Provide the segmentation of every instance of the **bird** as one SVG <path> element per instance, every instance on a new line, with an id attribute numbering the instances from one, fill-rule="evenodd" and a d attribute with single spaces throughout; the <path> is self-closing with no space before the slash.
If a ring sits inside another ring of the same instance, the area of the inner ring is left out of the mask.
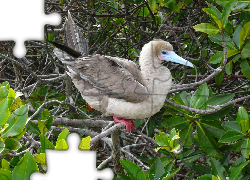
<path id="1" fill-rule="evenodd" d="M 192 63 L 179 56 L 173 51 L 173 47 L 169 42 L 159 39 L 154 39 L 143 46 L 139 58 L 139 66 L 134 62 L 124 58 L 107 56 L 98 54 L 92 55 L 88 55 L 87 43 L 80 32 L 78 27 L 75 24 L 69 11 L 68 13 L 68 19 L 66 19 L 65 33 L 66 45 L 62 45 L 54 42 L 52 42 L 56 47 L 54 49 L 54 53 L 61 62 L 67 66 L 68 70 L 68 74 L 71 78 L 75 86 L 80 92 L 84 100 L 88 103 L 90 107 L 100 112 L 106 116 L 113 116 L 115 123 L 125 123 L 126 131 L 130 132 L 135 126 L 132 119 L 142 119 L 150 117 L 160 111 L 163 106 L 167 95 L 172 85 L 172 78 L 170 70 L 166 66 L 162 66 L 164 61 L 177 63 L 191 67 L 195 67 Z"/>

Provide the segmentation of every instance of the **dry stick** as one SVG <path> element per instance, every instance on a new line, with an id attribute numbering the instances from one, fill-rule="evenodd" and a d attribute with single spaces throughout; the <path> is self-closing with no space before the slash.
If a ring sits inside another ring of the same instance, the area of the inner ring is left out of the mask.
<path id="1" fill-rule="evenodd" d="M 165 102 L 166 102 L 170 105 L 176 107 L 184 109 L 189 111 L 192 112 L 199 114 L 209 114 L 214 113 L 225 107 L 240 101 L 242 101 L 246 99 L 250 99 L 250 95 L 246 96 L 245 96 L 234 100 L 221 105 L 213 106 L 211 107 L 214 109 L 206 110 L 205 110 L 193 108 L 186 106 L 178 104 L 175 103 L 168 100 L 165 100 Z"/>
<path id="2" fill-rule="evenodd" d="M 124 171 L 120 163 L 120 159 L 121 155 L 120 147 L 119 130 L 120 129 L 116 129 L 111 132 L 112 144 L 113 142 L 112 151 L 112 157 L 114 166 L 114 170 L 116 174 L 120 173 L 124 173 Z"/>

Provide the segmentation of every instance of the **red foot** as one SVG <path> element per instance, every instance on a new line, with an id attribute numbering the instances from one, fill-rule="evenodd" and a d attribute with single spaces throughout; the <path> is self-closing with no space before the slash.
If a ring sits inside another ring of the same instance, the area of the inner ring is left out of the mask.
<path id="1" fill-rule="evenodd" d="M 126 128 L 126 131 L 129 132 L 133 129 L 135 128 L 135 126 L 133 122 L 133 120 L 129 119 L 125 119 L 119 118 L 114 115 L 113 114 L 113 118 L 116 125 L 116 123 L 121 123 L 125 124 Z"/>

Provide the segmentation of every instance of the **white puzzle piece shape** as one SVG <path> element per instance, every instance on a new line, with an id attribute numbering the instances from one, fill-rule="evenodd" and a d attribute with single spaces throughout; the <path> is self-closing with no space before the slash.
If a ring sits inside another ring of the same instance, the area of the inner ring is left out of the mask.
<path id="1" fill-rule="evenodd" d="M 4 0 L 0 0 L 0 14 L 1 20 L 0 37 L 0 41 L 10 41 L 12 40 L 16 42 L 15 46 L 13 50 L 14 55 L 18 58 L 24 57 L 26 53 L 26 49 L 23 43 L 27 40 L 33 40 L 44 41 L 44 25 L 47 24 L 55 25 L 59 25 L 61 21 L 61 17 L 58 13 L 54 13 L 47 15 L 44 12 L 44 0 L 7 0 L 9 1 Z"/>
<path id="2" fill-rule="evenodd" d="M 108 180 L 112 180 L 114 176 L 113 171 L 109 168 L 99 171 L 96 168 L 96 151 L 81 151 L 78 149 L 79 141 L 80 143 L 79 135 L 74 133 L 67 136 L 67 141 L 70 148 L 66 151 L 62 150 L 62 151 L 46 149 L 47 172 L 46 174 L 34 173 L 31 175 L 30 180 L 51 180 L 55 179 L 66 180 L 72 179 L 73 180 L 77 179 L 78 180 L 95 180 L 99 179 Z"/>

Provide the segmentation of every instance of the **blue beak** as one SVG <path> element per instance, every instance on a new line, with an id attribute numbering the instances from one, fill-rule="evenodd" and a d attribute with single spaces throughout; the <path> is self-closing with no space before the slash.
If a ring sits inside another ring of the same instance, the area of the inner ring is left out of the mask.
<path id="1" fill-rule="evenodd" d="M 191 67 L 194 67 L 194 65 L 190 62 L 177 55 L 174 51 L 169 51 L 163 50 L 161 53 L 161 55 L 158 55 L 158 57 L 161 61 L 162 60 L 168 61 L 180 64 Z"/>

